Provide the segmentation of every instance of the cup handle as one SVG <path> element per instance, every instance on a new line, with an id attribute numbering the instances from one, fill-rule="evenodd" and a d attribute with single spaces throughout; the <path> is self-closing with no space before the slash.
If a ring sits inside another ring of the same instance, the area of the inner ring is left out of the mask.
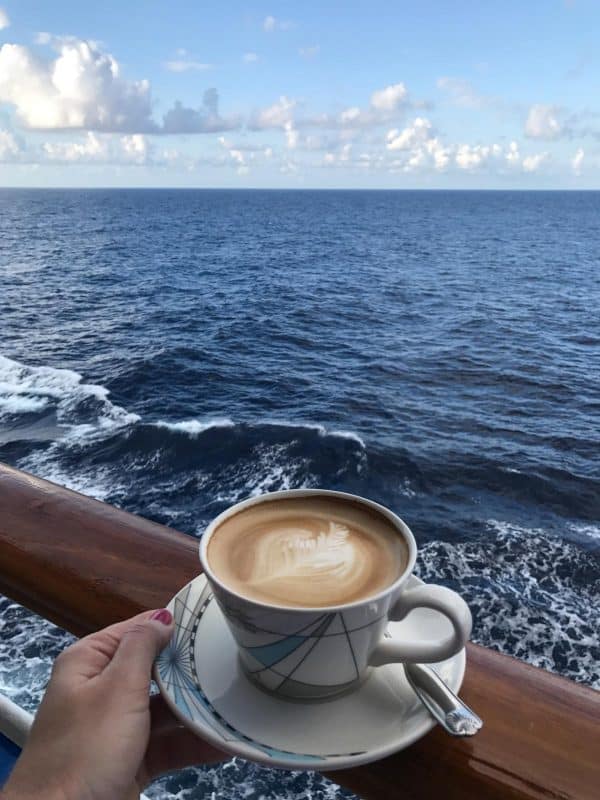
<path id="1" fill-rule="evenodd" d="M 445 615 L 452 623 L 453 633 L 444 639 L 436 641 L 396 641 L 384 638 L 377 644 L 369 659 L 369 664 L 375 666 L 397 662 L 429 663 L 442 661 L 458 653 L 468 641 L 472 626 L 471 613 L 465 601 L 455 592 L 445 587 L 431 584 L 424 584 L 403 592 L 391 609 L 388 616 L 391 621 L 399 621 L 405 618 L 411 610 L 421 607 L 431 608 Z"/>

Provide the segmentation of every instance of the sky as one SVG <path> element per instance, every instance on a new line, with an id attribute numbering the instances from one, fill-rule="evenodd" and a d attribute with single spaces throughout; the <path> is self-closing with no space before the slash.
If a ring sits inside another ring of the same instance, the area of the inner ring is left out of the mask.
<path id="1" fill-rule="evenodd" d="M 0 0 L 0 186 L 120 186 L 301 188 L 600 189 L 600 3 L 595 0 L 493 0 L 345 1 L 204 3 L 199 0 L 103 0 L 100 4 L 75 0 Z"/>

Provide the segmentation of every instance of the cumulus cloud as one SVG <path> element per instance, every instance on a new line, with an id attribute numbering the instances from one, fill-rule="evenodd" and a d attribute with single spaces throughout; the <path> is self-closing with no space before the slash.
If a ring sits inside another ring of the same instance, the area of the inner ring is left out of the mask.
<path id="1" fill-rule="evenodd" d="M 43 159 L 53 162 L 70 163 L 103 163 L 144 164 L 150 161 L 150 146 L 146 137 L 141 134 L 134 134 L 117 137 L 107 134 L 97 134 L 92 131 L 88 131 L 83 139 L 64 142 L 49 141 L 42 144 L 41 149 Z"/>
<path id="2" fill-rule="evenodd" d="M 42 149 L 47 159 L 53 161 L 63 161 L 67 162 L 84 161 L 92 161 L 96 160 L 103 161 L 108 159 L 109 151 L 108 139 L 99 136 L 90 130 L 83 141 L 73 142 L 47 142 L 42 145 Z"/>
<path id="3" fill-rule="evenodd" d="M 121 76 L 119 65 L 111 55 L 101 52 L 95 43 L 77 40 L 64 39 L 56 44 L 58 56 L 49 62 L 35 57 L 28 48 L 15 44 L 5 44 L 0 49 L 0 101 L 14 105 L 19 120 L 25 127 L 33 129 L 89 129 L 104 131 L 152 130 L 150 85 L 147 81 L 128 81 Z"/>
<path id="4" fill-rule="evenodd" d="M 519 164 L 521 158 L 518 145 L 516 141 L 511 141 L 506 152 L 505 157 L 506 162 L 511 166 L 515 166 Z"/>
<path id="5" fill-rule="evenodd" d="M 444 170 L 449 165 L 451 149 L 445 146 L 438 137 L 433 135 L 433 126 L 429 120 L 418 116 L 412 123 L 402 130 L 392 129 L 386 135 L 386 148 L 390 151 L 409 151 L 405 159 L 395 159 L 392 163 L 393 169 L 402 169 L 406 171 L 411 171 L 420 167 L 431 166 L 439 171 Z"/>
<path id="6" fill-rule="evenodd" d="M 244 54 L 243 59 L 244 63 L 250 64 L 252 63 L 256 63 L 259 59 L 258 55 L 254 52 L 248 52 Z"/>
<path id="7" fill-rule="evenodd" d="M 202 106 L 197 109 L 185 107 L 180 101 L 176 101 L 173 107 L 164 114 L 161 132 L 168 134 L 188 134 L 218 132 L 237 129 L 241 126 L 241 119 L 238 115 L 222 116 L 219 111 L 219 97 L 216 88 L 210 88 L 204 92 Z"/>
<path id="8" fill-rule="evenodd" d="M 549 152 L 544 152 L 525 157 L 522 162 L 523 171 L 530 173 L 537 172 L 542 164 L 549 158 Z"/>
<path id="9" fill-rule="evenodd" d="M 245 153 L 238 147 L 236 147 L 229 141 L 225 137 L 221 136 L 218 140 L 219 144 L 224 148 L 228 157 L 229 164 L 235 167 L 238 174 L 243 175 L 248 173 L 249 171 L 248 159 L 252 160 L 254 156 L 254 152 Z"/>
<path id="10" fill-rule="evenodd" d="M 7 13 L 4 9 L 0 7 L 0 31 L 10 26 L 10 22 L 9 17 Z"/>
<path id="11" fill-rule="evenodd" d="M 0 162 L 14 161 L 21 155 L 22 147 L 15 137 L 14 134 L 7 130 L 0 130 Z"/>
<path id="12" fill-rule="evenodd" d="M 547 140 L 553 140 L 558 138 L 566 132 L 560 119 L 560 111 L 556 106 L 540 104 L 535 104 L 530 108 L 525 125 L 525 132 L 528 137 Z"/>
<path id="13" fill-rule="evenodd" d="M 178 101 L 164 114 L 162 127 L 152 119 L 152 102 L 150 84 L 146 80 L 130 81 L 122 77 L 119 64 L 112 55 L 103 52 L 97 43 L 66 37 L 59 38 L 40 34 L 45 42 L 49 42 L 57 51 L 56 58 L 46 61 L 38 58 L 26 47 L 14 44 L 6 44 L 0 48 L 0 102 L 12 104 L 16 109 L 18 121 L 26 128 L 40 130 L 56 130 L 79 129 L 100 132 L 172 134 L 213 132 L 234 129 L 242 124 L 239 116 L 221 116 L 218 107 L 218 95 L 215 89 L 208 89 L 204 94 L 203 105 L 199 108 L 188 108 Z"/>
<path id="14" fill-rule="evenodd" d="M 385 112 L 391 112 L 397 110 L 407 96 L 407 91 L 404 83 L 398 83 L 386 87 L 380 90 L 376 90 L 371 97 L 371 105 L 374 110 Z"/>
<path id="15" fill-rule="evenodd" d="M 269 33 L 273 32 L 277 30 L 288 30 L 292 28 L 294 24 L 291 20 L 284 20 L 278 19 L 271 15 L 267 15 L 263 21 L 263 30 Z"/>
<path id="16" fill-rule="evenodd" d="M 292 121 L 285 122 L 284 128 L 286 139 L 288 149 L 295 149 L 298 147 L 299 139 L 299 133 L 294 127 Z"/>
<path id="17" fill-rule="evenodd" d="M 388 150 L 406 150 L 414 147 L 419 144 L 422 144 L 430 138 L 430 133 L 432 126 L 428 119 L 417 117 L 412 124 L 401 131 L 397 129 L 393 129 L 389 131 L 386 138 L 388 142 L 386 146 Z"/>
<path id="18" fill-rule="evenodd" d="M 584 158 L 584 151 L 581 147 L 576 150 L 576 152 L 571 162 L 572 168 L 576 176 L 581 175 L 581 171 L 582 165 Z"/>
<path id="19" fill-rule="evenodd" d="M 335 118 L 326 116 L 320 120 L 313 120 L 318 124 L 334 127 L 352 127 L 357 128 L 375 126 L 389 122 L 398 117 L 408 106 L 407 99 L 408 93 L 404 84 L 400 82 L 375 91 L 371 95 L 368 108 L 361 108 L 357 106 L 352 106 L 345 109 Z"/>
<path id="20" fill-rule="evenodd" d="M 455 157 L 455 163 L 460 169 L 471 170 L 484 166 L 492 158 L 497 158 L 501 156 L 503 152 L 502 148 L 499 144 L 485 145 L 473 145 L 463 144 L 458 146 Z"/>
<path id="21" fill-rule="evenodd" d="M 145 136 L 141 134 L 134 134 L 121 137 L 121 146 L 124 154 L 132 162 L 140 164 L 146 163 L 149 156 L 149 145 Z"/>
<path id="22" fill-rule="evenodd" d="M 293 112 L 297 105 L 296 101 L 285 96 L 281 96 L 274 104 L 256 112 L 252 115 L 247 126 L 252 130 L 262 130 L 272 128 L 284 128 L 286 124 L 293 121 Z"/>

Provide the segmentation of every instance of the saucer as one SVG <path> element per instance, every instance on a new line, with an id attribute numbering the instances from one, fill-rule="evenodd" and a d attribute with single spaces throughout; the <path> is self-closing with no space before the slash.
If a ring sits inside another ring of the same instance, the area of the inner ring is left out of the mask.
<path id="1" fill-rule="evenodd" d="M 194 732 L 224 751 L 273 767 L 325 771 L 349 768 L 385 757 L 408 746 L 426 734 L 436 723 L 408 684 L 402 664 L 390 664 L 371 669 L 365 681 L 350 694 L 319 701 L 292 701 L 268 694 L 248 680 L 241 669 L 234 640 L 204 576 L 200 575 L 180 590 L 168 606 L 175 619 L 175 629 L 171 641 L 158 657 L 155 666 L 155 679 L 166 702 L 177 717 Z M 450 623 L 442 615 L 422 607 L 413 611 L 401 622 L 390 622 L 385 636 L 415 639 L 445 637 L 451 630 Z M 456 656 L 432 666 L 454 692 L 458 692 L 464 675 L 466 655 L 464 649 Z M 423 583 L 413 576 L 408 587 Z"/>

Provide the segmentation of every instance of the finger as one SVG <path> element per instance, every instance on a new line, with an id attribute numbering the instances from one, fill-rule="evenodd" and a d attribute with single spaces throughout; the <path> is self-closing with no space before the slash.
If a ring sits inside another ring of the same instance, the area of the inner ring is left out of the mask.
<path id="1" fill-rule="evenodd" d="M 89 679 L 101 673 L 114 657 L 123 636 L 133 625 L 149 619 L 156 611 L 146 611 L 132 618 L 114 624 L 83 638 L 65 650 L 57 659 L 54 666 L 54 675 L 59 678 L 63 677 L 72 682 L 82 679 Z"/>
<path id="2" fill-rule="evenodd" d="M 173 627 L 173 618 L 168 610 L 164 609 L 155 612 L 148 617 L 140 620 L 133 619 L 123 633 L 116 651 L 106 671 L 113 673 L 118 677 L 118 682 L 125 688 L 131 690 L 147 688 L 150 682 L 152 666 L 156 657 L 169 641 Z"/>

